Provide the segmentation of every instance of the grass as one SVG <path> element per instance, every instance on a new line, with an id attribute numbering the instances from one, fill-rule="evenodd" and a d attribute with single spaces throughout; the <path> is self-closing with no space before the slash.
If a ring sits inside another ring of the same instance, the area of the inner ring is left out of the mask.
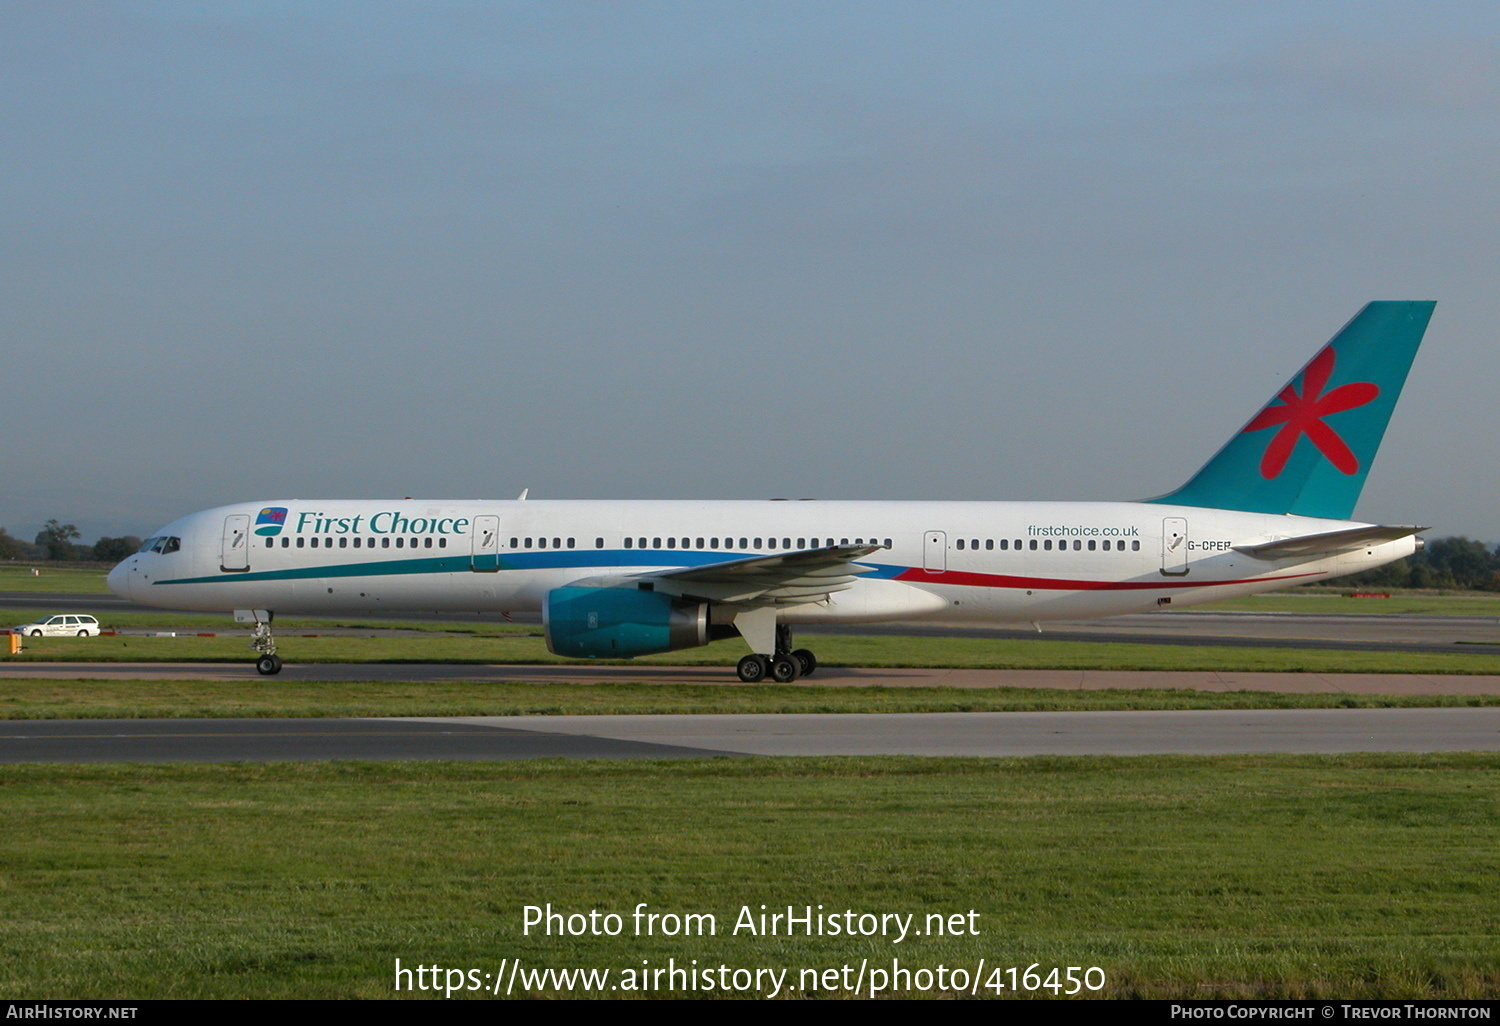
<path id="1" fill-rule="evenodd" d="M 1099 965 L 1110 997 L 1486 998 L 1500 988 L 1500 757 L 1485 755 L 1329 757 L 934 759 L 878 758 L 583 762 L 0 767 L 8 828 L 0 834 L 1 992 L 8 998 L 392 997 L 395 962 L 492 972 L 516 957 L 527 967 L 629 969 L 690 964 L 798 969 L 900 963 L 907 968 Z M 882 938 L 731 935 L 742 906 L 917 915 L 977 913 L 978 936 Z M 523 935 L 523 907 L 628 913 L 643 901 L 655 912 L 713 913 L 719 932 L 700 938 Z"/>
<path id="2" fill-rule="evenodd" d="M 1298 694 L 1247 691 L 1215 692 L 1170 689 L 1072 690 L 1025 688 L 818 687 L 806 685 L 701 685 L 633 683 L 395 682 L 313 682 L 256 678 L 240 681 L 168 680 L 0 680 L 0 720 L 80 718 L 179 718 L 367 716 L 502 716 L 588 714 L 993 712 L 1106 710 L 1364 708 L 1500 705 L 1500 695 L 1369 695 L 1328 693 Z"/>
<path id="3" fill-rule="evenodd" d="M 81 594 L 109 594 L 105 581 L 108 572 L 95 567 L 59 566 L 42 561 L 37 563 L 0 566 L 0 592 L 76 593 Z M 33 567 L 40 572 L 37 577 L 32 574 Z"/>
<path id="4" fill-rule="evenodd" d="M 1343 592 L 1297 589 L 1211 603 L 1187 608 L 1196 611 L 1282 612 L 1310 615 L 1375 615 L 1384 614 L 1500 617 L 1500 594 L 1480 592 L 1407 591 L 1376 588 L 1370 591 L 1390 592 L 1390 598 L 1348 598 Z"/>
<path id="5" fill-rule="evenodd" d="M 1476 645 L 1455 653 L 1381 652 L 1216 646 L 1139 645 L 1126 643 L 1055 641 L 1046 637 L 998 638 L 819 635 L 815 646 L 820 663 L 827 666 L 1028 669 L 1075 669 L 1173 671 L 1468 674 L 1500 674 L 1500 654 Z M 410 636 L 372 635 L 297 636 L 290 629 L 279 633 L 280 653 L 288 663 L 356 663 L 545 664 L 605 665 L 564 659 L 548 652 L 539 628 L 475 625 L 470 634 L 430 631 Z M 5 658 L 12 662 L 249 662 L 246 631 L 213 638 L 124 636 L 92 638 L 26 638 L 22 654 Z M 640 658 L 627 665 L 715 665 L 731 668 L 744 652 L 743 642 L 732 638 L 701 648 Z"/>

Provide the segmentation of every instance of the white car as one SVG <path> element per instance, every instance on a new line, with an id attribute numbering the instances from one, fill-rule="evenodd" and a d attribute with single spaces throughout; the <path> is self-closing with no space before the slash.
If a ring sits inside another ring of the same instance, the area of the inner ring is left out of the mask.
<path id="1" fill-rule="evenodd" d="M 101 633 L 100 625 L 96 618 L 90 615 L 58 614 L 44 620 L 21 625 L 12 629 L 14 633 L 31 637 L 52 636 L 84 637 L 97 636 Z"/>

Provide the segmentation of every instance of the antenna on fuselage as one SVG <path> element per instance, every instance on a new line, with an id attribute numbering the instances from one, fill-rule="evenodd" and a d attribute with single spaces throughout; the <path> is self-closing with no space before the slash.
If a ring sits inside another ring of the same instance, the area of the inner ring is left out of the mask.
<path id="1" fill-rule="evenodd" d="M 529 487 L 523 489 L 519 495 L 517 501 L 522 501 L 526 500 L 529 492 Z"/>

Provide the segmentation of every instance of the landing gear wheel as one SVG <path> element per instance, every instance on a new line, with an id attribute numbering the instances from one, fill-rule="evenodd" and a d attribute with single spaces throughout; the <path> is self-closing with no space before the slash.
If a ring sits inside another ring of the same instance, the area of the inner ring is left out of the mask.
<path id="1" fill-rule="evenodd" d="M 796 680 L 799 674 L 800 666 L 800 661 L 790 655 L 780 654 L 772 659 L 770 665 L 770 674 L 777 683 L 787 684 Z"/>
<path id="2" fill-rule="evenodd" d="M 792 658 L 798 662 L 800 669 L 799 675 L 803 677 L 811 675 L 817 669 L 817 661 L 812 651 L 805 649 L 798 649 L 791 653 Z"/>
<path id="3" fill-rule="evenodd" d="M 744 657 L 738 662 L 737 671 L 740 680 L 746 683 L 757 683 L 764 679 L 769 669 L 767 659 L 760 655 L 752 654 Z"/>
<path id="4" fill-rule="evenodd" d="M 257 671 L 262 675 L 274 675 L 280 672 L 282 668 L 282 662 L 275 654 L 265 655 L 258 659 L 256 666 Z"/>

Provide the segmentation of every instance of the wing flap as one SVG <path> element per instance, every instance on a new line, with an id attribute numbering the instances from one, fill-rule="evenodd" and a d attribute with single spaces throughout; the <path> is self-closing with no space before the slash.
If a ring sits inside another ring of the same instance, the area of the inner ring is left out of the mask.
<path id="1" fill-rule="evenodd" d="M 873 572 L 874 568 L 860 565 L 854 561 L 879 550 L 879 545 L 836 546 L 774 555 L 763 555 L 699 566 L 678 568 L 617 577 L 594 578 L 576 583 L 580 586 L 641 586 L 649 583 L 653 590 L 682 597 L 734 604 L 817 602 L 853 586 L 858 575 Z"/>

